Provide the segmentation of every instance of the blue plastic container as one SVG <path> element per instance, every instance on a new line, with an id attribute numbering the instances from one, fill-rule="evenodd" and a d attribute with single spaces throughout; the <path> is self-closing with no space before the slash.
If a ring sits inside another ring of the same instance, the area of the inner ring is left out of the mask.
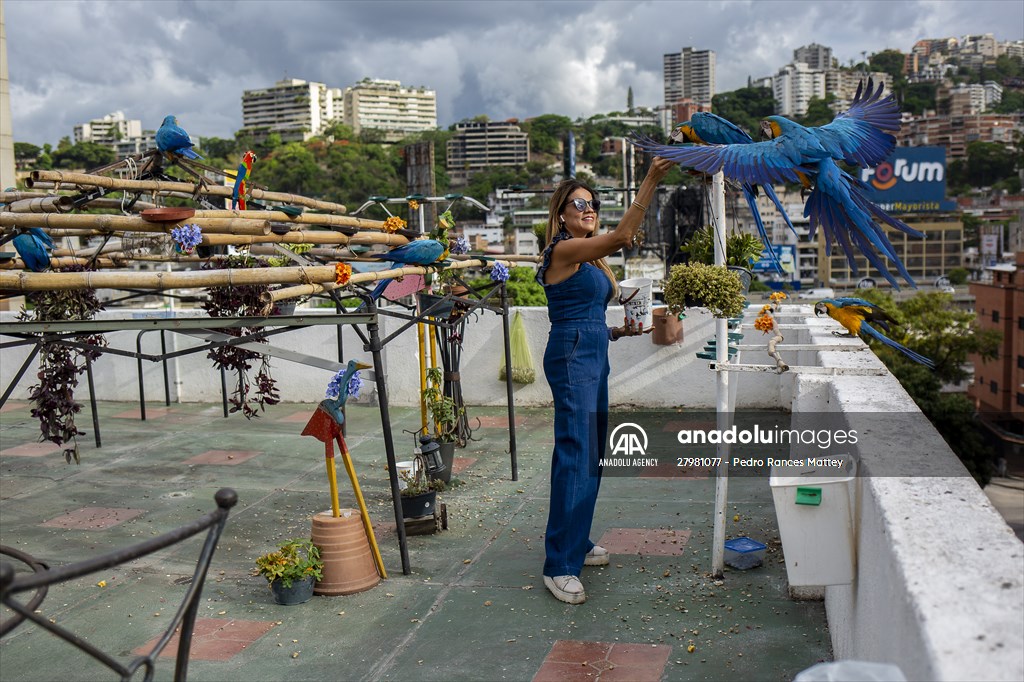
<path id="1" fill-rule="evenodd" d="M 724 562 L 730 566 L 742 570 L 753 568 L 763 564 L 767 546 L 748 537 L 740 537 L 729 540 L 724 543 L 725 551 Z"/>

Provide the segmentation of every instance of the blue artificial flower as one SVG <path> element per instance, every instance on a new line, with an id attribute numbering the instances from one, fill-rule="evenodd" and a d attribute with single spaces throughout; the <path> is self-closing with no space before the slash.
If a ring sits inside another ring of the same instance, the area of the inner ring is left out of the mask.
<path id="1" fill-rule="evenodd" d="M 469 253 L 469 243 L 465 236 L 458 236 L 450 245 L 450 253 L 458 255 Z"/>
<path id="2" fill-rule="evenodd" d="M 490 272 L 490 279 L 495 282 L 506 282 L 509 277 L 509 270 L 503 263 L 495 261 Z"/>
<path id="3" fill-rule="evenodd" d="M 328 385 L 325 397 L 329 399 L 335 399 L 339 397 L 341 388 L 340 383 L 347 369 L 343 368 L 336 373 L 330 381 Z M 363 384 L 359 371 L 355 371 L 348 383 L 346 390 L 348 395 L 357 398 Z"/>
<path id="4" fill-rule="evenodd" d="M 202 242 L 202 232 L 200 227 L 195 224 L 187 224 L 181 227 L 172 229 L 170 234 L 172 238 L 176 243 L 180 251 L 184 253 L 190 253 Z"/>

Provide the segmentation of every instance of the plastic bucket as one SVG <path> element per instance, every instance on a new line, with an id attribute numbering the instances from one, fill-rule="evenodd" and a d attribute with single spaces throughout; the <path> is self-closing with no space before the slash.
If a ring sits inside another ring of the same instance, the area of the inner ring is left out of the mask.
<path id="1" fill-rule="evenodd" d="M 410 461 L 406 461 L 396 462 L 396 467 L 399 483 L 399 490 L 403 490 L 408 486 L 405 477 L 414 478 L 418 465 L 416 460 L 412 460 Z"/>
<path id="2" fill-rule="evenodd" d="M 619 301 L 623 306 L 626 319 L 640 325 L 645 329 L 650 329 L 653 323 L 652 312 L 652 298 L 653 280 L 646 278 L 634 278 L 619 282 Z"/>
<path id="3" fill-rule="evenodd" d="M 312 517 L 312 541 L 320 550 L 324 566 L 322 579 L 316 583 L 315 595 L 346 595 L 366 590 L 378 584 L 380 580 L 359 511 L 352 509 L 340 509 L 340 517 L 333 517 L 331 511 L 322 512 Z"/>

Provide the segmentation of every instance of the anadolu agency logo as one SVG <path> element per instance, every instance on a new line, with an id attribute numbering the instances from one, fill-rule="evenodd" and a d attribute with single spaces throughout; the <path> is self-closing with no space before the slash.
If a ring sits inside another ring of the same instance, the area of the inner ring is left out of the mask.
<path id="1" fill-rule="evenodd" d="M 611 456 L 634 457 L 640 457 L 645 456 L 648 445 L 648 437 L 644 429 L 636 423 L 627 422 L 616 426 L 612 431 L 609 438 L 609 444 L 611 448 Z"/>

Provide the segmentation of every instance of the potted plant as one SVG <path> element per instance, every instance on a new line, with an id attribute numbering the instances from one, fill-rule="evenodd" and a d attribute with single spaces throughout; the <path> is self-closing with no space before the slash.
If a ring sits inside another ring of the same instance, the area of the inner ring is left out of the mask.
<path id="1" fill-rule="evenodd" d="M 725 265 L 736 272 L 741 279 L 743 293 L 747 294 L 752 278 L 750 267 L 759 261 L 764 248 L 763 242 L 753 234 L 733 231 L 725 237 Z M 710 265 L 714 265 L 714 230 L 708 226 L 697 230 L 680 249 L 689 255 L 689 262 L 696 262 Z"/>
<path id="2" fill-rule="evenodd" d="M 697 262 L 674 265 L 663 283 L 664 298 L 670 312 L 678 314 L 686 307 L 699 306 L 708 308 L 715 317 L 737 317 L 742 313 L 746 298 L 742 294 L 740 278 L 733 272 L 725 268 Z"/>
<path id="3" fill-rule="evenodd" d="M 255 574 L 266 578 L 278 604 L 287 605 L 301 604 L 312 598 L 316 580 L 322 579 L 323 565 L 319 548 L 308 539 L 297 538 L 281 543 L 276 551 L 263 555 L 256 560 Z"/>
<path id="4" fill-rule="evenodd" d="M 437 477 L 448 482 L 450 478 L 451 469 L 454 459 L 454 450 L 458 437 L 458 423 L 465 408 L 459 407 L 453 397 L 444 394 L 442 389 L 443 383 L 442 370 L 437 367 L 427 369 L 427 378 L 426 387 L 421 394 L 434 426 L 434 434 L 440 446 L 440 454 L 444 467 Z"/>
<path id="5" fill-rule="evenodd" d="M 413 472 L 401 471 L 400 475 L 406 486 L 401 491 L 401 502 L 404 518 L 409 519 L 432 515 L 436 507 L 436 493 L 442 491 L 446 488 L 444 481 L 425 476 L 426 463 L 421 455 L 417 454 Z"/>

